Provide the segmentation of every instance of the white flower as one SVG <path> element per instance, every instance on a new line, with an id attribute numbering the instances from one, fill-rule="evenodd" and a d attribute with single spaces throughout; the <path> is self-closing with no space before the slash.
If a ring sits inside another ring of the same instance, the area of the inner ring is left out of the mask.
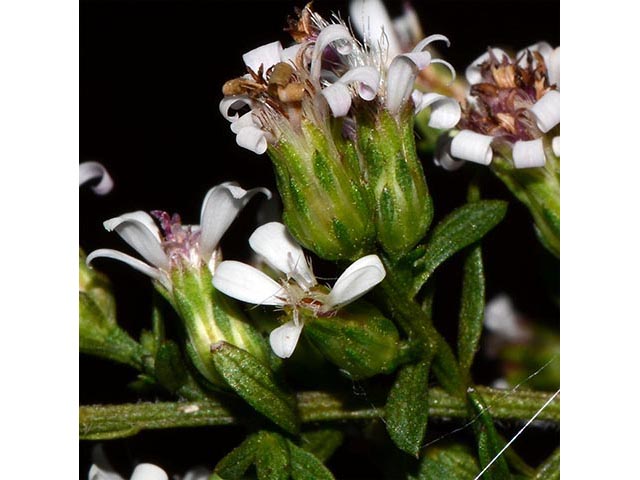
<path id="1" fill-rule="evenodd" d="M 104 195 L 110 192 L 113 187 L 113 180 L 104 166 L 98 162 L 92 161 L 84 162 L 79 165 L 79 185 L 81 186 L 93 180 L 99 180 L 98 184 L 92 187 L 92 190 L 99 195 Z"/>
<path id="2" fill-rule="evenodd" d="M 454 169 L 460 167 L 462 162 L 451 162 L 452 158 L 487 165 L 491 164 L 494 146 L 505 146 L 511 150 L 514 166 L 518 168 L 541 167 L 545 165 L 547 157 L 544 137 L 560 123 L 560 85 L 559 47 L 555 49 L 545 42 L 539 42 L 517 53 L 514 59 L 498 48 L 491 48 L 473 62 L 466 70 L 465 75 L 472 88 L 459 125 L 460 131 L 445 148 L 437 152 L 436 163 L 447 169 Z M 549 143 L 555 155 L 559 156 L 559 136 L 554 136 Z"/>
<path id="3" fill-rule="evenodd" d="M 236 299 L 258 305 L 270 305 L 292 310 L 293 319 L 271 332 L 270 341 L 273 350 L 280 358 L 287 358 L 292 355 L 302 330 L 304 321 L 299 314 L 300 309 L 314 316 L 329 316 L 334 314 L 337 310 L 361 297 L 384 279 L 386 273 L 380 259 L 375 255 L 368 255 L 356 261 L 343 272 L 330 291 L 319 285 L 301 248 L 290 235 L 283 224 L 274 222 L 264 225 L 255 230 L 249 240 L 251 248 L 265 259 L 268 265 L 281 275 L 277 281 L 252 266 L 236 261 L 224 261 L 217 266 L 213 279 L 213 283 L 216 289 Z"/>
<path id="4" fill-rule="evenodd" d="M 152 217 L 145 212 L 139 211 L 125 214 L 106 221 L 103 226 L 109 231 L 115 231 L 135 250 L 142 256 L 147 263 L 118 251 L 110 249 L 100 249 L 93 252 L 86 258 L 89 265 L 95 258 L 104 257 L 119 260 L 159 282 L 167 289 L 171 290 L 170 272 L 173 267 L 181 265 L 185 262 L 197 268 L 206 264 L 212 272 L 218 260 L 217 250 L 219 241 L 239 212 L 255 194 L 262 193 L 270 197 L 270 192 L 263 188 L 257 188 L 246 191 L 233 182 L 226 182 L 210 189 L 202 204 L 200 225 L 182 225 L 178 215 L 171 217 L 165 212 L 156 211 L 152 212 L 160 221 L 164 233 L 161 234 Z"/>
<path id="5" fill-rule="evenodd" d="M 143 463 L 136 466 L 129 480 L 169 480 L 168 476 L 164 470 L 157 466 L 149 463 Z M 101 468 L 94 463 L 89 470 L 88 480 L 126 480 L 111 469 L 105 469 Z"/>

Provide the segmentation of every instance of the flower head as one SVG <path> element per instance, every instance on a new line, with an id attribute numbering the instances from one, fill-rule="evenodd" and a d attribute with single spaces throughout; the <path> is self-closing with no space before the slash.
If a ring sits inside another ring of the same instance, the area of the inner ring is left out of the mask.
<path id="1" fill-rule="evenodd" d="M 103 222 L 108 231 L 115 231 L 133 248 L 142 256 L 147 263 L 118 251 L 110 249 L 100 249 L 93 252 L 87 257 L 87 264 L 100 257 L 112 258 L 124 262 L 162 284 L 167 290 L 171 290 L 170 273 L 172 269 L 188 265 L 194 267 L 205 265 L 212 271 L 219 260 L 217 253 L 219 241 L 239 212 L 256 193 L 263 193 L 270 198 L 270 192 L 263 188 L 257 188 L 246 191 L 233 182 L 227 182 L 212 188 L 207 194 L 202 205 L 200 225 L 182 225 L 179 215 L 169 216 L 167 212 L 155 211 L 151 212 L 160 222 L 162 233 L 150 215 L 142 211 L 127 213 Z"/>
<path id="2" fill-rule="evenodd" d="M 547 155 L 545 149 L 549 146 L 559 156 L 559 138 L 554 134 L 552 139 L 546 140 L 548 132 L 553 132 L 560 121 L 559 64 L 559 47 L 554 50 L 544 41 L 520 51 L 513 59 L 500 49 L 492 48 L 473 62 L 466 70 L 466 77 L 471 87 L 469 97 L 465 103 L 458 127 L 461 131 L 454 137 L 448 150 L 444 149 L 437 160 L 443 167 L 451 169 L 461 164 L 455 160 L 464 160 L 487 165 L 492 161 L 493 153 L 492 147 L 510 150 L 515 168 L 541 167 L 545 165 Z"/>
<path id="3" fill-rule="evenodd" d="M 213 278 L 213 283 L 216 289 L 236 299 L 258 305 L 269 305 L 279 307 L 292 314 L 292 320 L 277 328 L 271 332 L 270 341 L 273 351 L 282 358 L 287 358 L 292 355 L 302 330 L 305 316 L 318 317 L 332 316 L 342 307 L 361 297 L 384 279 L 385 271 L 380 259 L 375 255 L 370 255 L 360 258 L 344 271 L 331 289 L 319 284 L 301 248 L 292 238 L 282 223 L 272 222 L 259 227 L 250 237 L 249 242 L 252 249 L 264 258 L 266 263 L 279 274 L 277 281 L 250 265 L 235 261 L 224 261 L 218 265 Z"/>

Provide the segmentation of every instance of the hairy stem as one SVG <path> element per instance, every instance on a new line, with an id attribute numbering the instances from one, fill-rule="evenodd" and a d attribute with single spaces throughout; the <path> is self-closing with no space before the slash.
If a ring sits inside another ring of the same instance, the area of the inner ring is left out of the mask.
<path id="1" fill-rule="evenodd" d="M 232 413 L 231 409 L 219 402 L 209 400 L 200 402 L 168 402 L 81 406 L 79 416 L 80 438 L 87 440 L 102 440 L 132 436 L 143 430 L 188 427 L 242 424 L 246 420 Z M 302 392 L 297 395 L 298 407 L 303 423 L 371 419 L 384 417 L 384 410 L 383 406 L 364 403 L 349 397 L 317 392 Z M 549 399 L 551 393 L 528 391 L 505 391 L 482 387 L 477 387 L 478 392 L 483 396 L 493 417 L 498 419 L 527 420 Z M 433 388 L 429 394 L 429 417 L 465 419 L 469 416 L 465 400 L 449 394 L 439 388 Z M 557 423 L 560 418 L 560 400 L 558 396 L 539 416 L 537 419 Z"/>

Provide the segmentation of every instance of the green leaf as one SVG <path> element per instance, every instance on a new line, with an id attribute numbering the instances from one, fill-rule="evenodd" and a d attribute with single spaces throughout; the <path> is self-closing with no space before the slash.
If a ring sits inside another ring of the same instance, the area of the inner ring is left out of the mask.
<path id="1" fill-rule="evenodd" d="M 478 245 L 473 247 L 466 255 L 464 267 L 461 304 L 459 318 L 458 345 L 458 360 L 463 374 L 468 375 L 475 355 L 478 349 L 483 324 L 485 301 L 485 283 L 481 247 Z"/>
<path id="2" fill-rule="evenodd" d="M 391 438 L 400 449 L 417 457 L 427 426 L 429 404 L 428 403 L 428 382 L 430 367 L 430 361 L 422 361 L 415 365 L 407 365 L 401 369 L 391 390 L 385 407 L 386 415 L 386 427 Z"/>
<path id="3" fill-rule="evenodd" d="M 560 479 L 560 450 L 559 448 L 554 451 L 552 455 L 539 466 L 532 480 L 556 480 Z"/>
<path id="4" fill-rule="evenodd" d="M 431 448 L 427 451 L 420 464 L 419 471 L 417 477 L 413 477 L 412 480 L 433 480 L 437 479 L 456 480 L 471 480 L 479 473 L 479 469 L 476 458 L 472 454 L 464 445 L 452 444 L 451 445 L 441 446 Z"/>
<path id="5" fill-rule="evenodd" d="M 258 435 L 251 435 L 244 440 L 241 444 L 219 461 L 214 470 L 214 474 L 217 474 L 226 480 L 232 480 L 241 479 L 245 473 L 254 462 L 256 458 L 256 453 L 258 446 Z"/>
<path id="6" fill-rule="evenodd" d="M 291 433 L 297 433 L 299 426 L 299 422 L 294 399 L 283 392 L 276 383 L 273 373 L 268 367 L 246 351 L 233 346 L 225 342 L 219 342 L 211 347 L 214 365 L 220 375 L 233 390 L 259 412 L 266 416 L 283 429 Z"/>
<path id="7" fill-rule="evenodd" d="M 289 478 L 290 468 L 289 448 L 286 440 L 276 433 L 262 431 L 258 435 L 258 446 L 256 452 L 256 471 L 259 480 L 285 480 Z"/>
<path id="8" fill-rule="evenodd" d="M 471 414 L 478 419 L 473 423 L 474 431 L 478 445 L 478 452 L 482 468 L 484 468 L 493 461 L 490 468 L 483 475 L 483 479 L 488 480 L 510 480 L 511 478 L 504 453 L 497 457 L 499 453 L 504 446 L 504 442 L 496 430 L 492 419 L 486 404 L 477 391 L 470 389 L 468 392 L 468 396 Z"/>
<path id="9" fill-rule="evenodd" d="M 343 443 L 344 435 L 340 430 L 329 428 L 305 432 L 301 436 L 301 447 L 312 454 L 319 459 L 324 462 L 328 460 L 339 446 Z"/>
<path id="10" fill-rule="evenodd" d="M 291 465 L 291 476 L 293 480 L 334 480 L 333 475 L 321 461 L 311 453 L 289 441 L 288 441 Z"/>
<path id="11" fill-rule="evenodd" d="M 155 375 L 159 383 L 165 388 L 172 393 L 176 392 L 184 385 L 188 382 L 188 372 L 183 362 L 182 355 L 177 344 L 169 340 L 162 342 L 159 346 L 155 358 Z"/>
<path id="12" fill-rule="evenodd" d="M 415 296 L 438 266 L 457 252 L 479 240 L 502 220 L 506 213 L 507 203 L 499 200 L 484 200 L 464 205 L 447 216 L 434 228 L 429 237 L 424 255 L 414 263 L 415 273 L 414 281 L 411 292 L 411 297 Z"/>

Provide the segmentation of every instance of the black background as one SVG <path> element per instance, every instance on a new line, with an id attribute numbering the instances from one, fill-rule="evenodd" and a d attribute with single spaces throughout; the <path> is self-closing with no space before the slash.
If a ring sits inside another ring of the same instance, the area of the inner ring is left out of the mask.
<path id="1" fill-rule="evenodd" d="M 110 170 L 116 186 L 109 196 L 97 197 L 87 187 L 80 191 L 80 245 L 87 251 L 102 247 L 127 250 L 120 238 L 103 230 L 102 221 L 128 211 L 162 209 L 181 214 L 186 223 L 197 223 L 202 199 L 208 189 L 224 180 L 237 180 L 245 188 L 264 185 L 275 191 L 270 160 L 238 147 L 226 121 L 217 111 L 223 82 L 243 73 L 242 53 L 276 39 L 286 42 L 285 18 L 304 2 L 80 1 L 80 161 L 99 160 Z M 559 1 L 456 1 L 432 0 L 415 3 L 425 34 L 442 33 L 451 39 L 451 47 L 441 51 L 462 76 L 466 65 L 491 45 L 519 49 L 543 39 L 559 46 Z M 557 325 L 558 307 L 549 300 L 549 276 L 555 294 L 558 265 L 534 239 L 527 211 L 512 200 L 506 220 L 485 241 L 488 298 L 503 290 L 513 296 L 519 309 L 540 320 Z M 240 428 L 203 428 L 143 433 L 135 438 L 108 443 L 107 448 L 116 465 L 127 475 L 134 463 L 145 461 L 155 462 L 175 474 L 199 463 L 211 467 L 244 437 Z M 151 289 L 148 279 L 115 262 L 103 261 L 98 266 L 114 281 L 120 322 L 135 335 L 149 324 Z M 81 355 L 80 370 L 80 404 L 135 401 L 137 396 L 125 387 L 135 376 L 131 370 Z M 381 478 L 380 452 L 352 437 L 329 463 L 338 478 Z M 466 183 L 474 167 L 451 174 L 441 171 L 425 158 L 425 174 L 435 200 L 436 220 L 464 202 Z M 454 259 L 451 268 L 437 274 L 440 287 L 435 307 L 440 328 L 450 336 L 457 309 L 459 266 Z M 227 258 L 241 258 L 246 252 L 246 236 L 255 223 L 256 202 L 252 202 L 222 241 Z M 524 455 L 536 462 L 557 445 L 557 430 L 532 431 L 522 447 Z M 511 199 L 509 193 L 489 174 L 484 174 L 484 197 Z M 326 15 L 335 10 L 347 15 L 347 2 L 315 1 L 315 9 Z M 80 478 L 86 478 L 91 442 L 81 442 Z M 490 369 L 476 369 L 478 382 L 490 380 Z M 389 2 L 392 12 L 399 13 L 401 2 Z"/>

